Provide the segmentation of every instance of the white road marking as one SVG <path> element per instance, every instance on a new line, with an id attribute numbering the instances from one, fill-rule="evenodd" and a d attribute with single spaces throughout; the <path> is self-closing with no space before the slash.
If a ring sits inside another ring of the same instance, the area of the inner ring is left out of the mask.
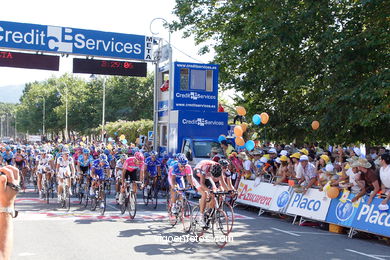
<path id="1" fill-rule="evenodd" d="M 373 255 L 367 254 L 357 251 L 349 249 L 344 249 L 347 251 L 358 254 L 368 257 L 379 260 L 384 260 L 386 259 Z"/>
<path id="2" fill-rule="evenodd" d="M 21 257 L 32 256 L 37 255 L 35 253 L 31 253 L 26 252 L 22 253 L 19 253 L 18 256 Z"/>
<path id="3" fill-rule="evenodd" d="M 300 237 L 300 235 L 299 234 L 295 234 L 295 233 L 283 230 L 276 228 L 271 228 L 271 229 L 284 233 L 294 236 Z"/>

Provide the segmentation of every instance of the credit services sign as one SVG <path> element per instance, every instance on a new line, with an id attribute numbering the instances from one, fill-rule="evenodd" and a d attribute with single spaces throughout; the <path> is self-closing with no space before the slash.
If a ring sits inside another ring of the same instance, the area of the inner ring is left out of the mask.
<path id="1" fill-rule="evenodd" d="M 0 48 L 4 48 L 36 51 L 75 54 L 91 56 L 120 58 L 124 59 L 147 60 L 152 60 L 152 50 L 153 38 L 145 36 L 106 32 L 99 31 L 79 29 L 64 27 L 30 24 L 12 22 L 0 21 Z"/>

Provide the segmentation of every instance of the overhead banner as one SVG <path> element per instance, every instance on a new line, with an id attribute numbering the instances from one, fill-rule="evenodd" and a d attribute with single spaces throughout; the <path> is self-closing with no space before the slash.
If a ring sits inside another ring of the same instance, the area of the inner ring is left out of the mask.
<path id="1" fill-rule="evenodd" d="M 74 54 L 101 57 L 108 57 L 124 59 L 144 60 L 148 61 L 152 60 L 152 53 L 153 37 L 138 35 L 116 33 L 55 26 L 31 24 L 2 21 L 0 21 L 0 48 L 36 51 Z"/>

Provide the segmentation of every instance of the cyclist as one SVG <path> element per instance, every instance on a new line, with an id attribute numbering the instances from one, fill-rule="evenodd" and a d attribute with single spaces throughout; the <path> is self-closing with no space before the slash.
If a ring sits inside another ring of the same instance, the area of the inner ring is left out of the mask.
<path id="1" fill-rule="evenodd" d="M 140 172 L 141 181 L 142 180 L 144 180 L 144 174 L 145 168 L 144 157 L 142 153 L 140 152 L 136 152 L 135 151 L 134 156 L 128 158 L 125 162 L 123 166 L 123 170 L 121 179 L 122 181 L 122 186 L 124 190 L 125 188 L 125 182 L 128 178 L 132 183 L 133 181 L 133 190 L 136 194 L 137 190 L 137 186 L 135 182 L 135 181 L 139 181 L 139 178 L 138 173 Z"/>
<path id="2" fill-rule="evenodd" d="M 74 177 L 75 171 L 74 162 L 72 157 L 70 156 L 70 152 L 68 148 L 64 147 L 62 150 L 61 156 L 57 159 L 56 170 L 58 174 L 58 200 L 61 201 L 61 196 L 63 191 L 62 188 L 63 183 L 66 179 L 69 189 L 69 195 L 72 195 L 71 184 L 71 179 L 73 175 Z"/>
<path id="3" fill-rule="evenodd" d="M 197 187 L 193 181 L 193 176 L 192 178 L 193 173 L 192 169 L 190 165 L 188 165 L 188 160 L 184 154 L 178 154 L 177 157 L 177 163 L 172 166 L 169 171 L 168 178 L 169 183 L 171 188 L 170 192 L 171 194 L 171 198 L 172 208 L 171 210 L 173 214 L 177 214 L 176 200 L 175 193 L 175 189 L 177 186 L 181 189 L 185 189 L 185 185 L 184 176 L 186 176 L 187 181 L 190 186 L 194 187 L 199 188 L 198 184 Z"/>
<path id="4" fill-rule="evenodd" d="M 224 159 L 220 159 L 222 160 L 219 160 L 219 164 L 221 165 L 222 169 L 222 176 L 227 187 L 227 190 L 230 191 L 235 191 L 235 189 L 232 182 L 232 174 L 230 170 L 229 169 L 230 164 L 228 160 Z"/>
<path id="5" fill-rule="evenodd" d="M 115 185 L 116 191 L 116 199 L 118 203 L 120 193 L 120 189 L 122 182 L 121 184 L 121 179 L 123 170 L 123 166 L 127 158 L 128 157 L 124 154 L 122 154 L 116 164 L 115 172 L 116 186 Z"/>
<path id="6" fill-rule="evenodd" d="M 161 162 L 156 157 L 158 152 L 152 151 L 148 154 L 151 155 L 145 159 L 146 171 L 145 181 L 145 185 L 148 185 L 149 183 L 149 175 L 152 179 L 153 177 L 153 186 L 155 186 L 157 181 L 157 177 L 160 176 L 161 176 Z M 145 191 L 146 192 L 147 192 L 146 188 Z M 147 194 L 144 195 L 147 196 Z"/>
<path id="7" fill-rule="evenodd" d="M 104 154 L 100 154 L 98 159 L 93 161 L 91 172 L 92 183 L 90 191 L 90 195 L 93 196 L 94 194 L 94 189 L 98 188 L 105 180 L 105 179 L 109 177 L 109 164 L 107 160 L 108 159 L 106 155 Z"/>
<path id="8" fill-rule="evenodd" d="M 85 175 L 86 179 L 87 185 L 90 185 L 90 181 L 89 176 L 91 166 L 93 162 L 93 158 L 90 154 L 90 150 L 88 148 L 84 148 L 82 151 L 82 154 L 79 155 L 77 159 L 77 172 L 79 173 L 77 177 L 78 188 L 80 188 L 80 186 L 81 182 Z"/>
<path id="9" fill-rule="evenodd" d="M 23 150 L 22 149 L 18 147 L 16 150 L 16 152 L 14 155 L 12 160 L 12 164 L 18 168 L 21 175 L 23 182 L 24 187 L 26 184 L 27 166 L 27 160 Z"/>
<path id="10" fill-rule="evenodd" d="M 49 182 L 51 178 L 51 172 L 53 168 L 54 170 L 54 164 L 53 157 L 49 152 L 42 148 L 40 151 L 40 154 L 36 157 L 37 163 L 37 169 L 36 173 L 38 178 L 37 182 L 39 193 L 39 197 L 41 198 L 43 197 L 42 188 L 42 176 L 44 173 L 46 178 Z"/>
<path id="11" fill-rule="evenodd" d="M 6 146 L 5 150 L 2 155 L 3 160 L 5 161 L 5 165 L 12 165 L 12 160 L 14 156 L 13 152 L 12 152 L 10 147 L 8 146 Z"/>
<path id="12" fill-rule="evenodd" d="M 221 164 L 211 160 L 203 160 L 196 165 L 194 169 L 195 175 L 194 177 L 197 183 L 195 184 L 196 186 L 200 185 L 201 189 L 200 188 L 201 194 L 201 198 L 199 202 L 199 206 L 201 215 L 202 216 L 206 207 L 206 204 L 209 203 L 209 208 L 215 207 L 214 200 L 211 191 L 215 192 L 219 189 L 223 191 L 225 190 L 228 191 L 228 188 L 226 184 L 222 175 L 222 168 Z M 206 226 L 203 216 L 199 220 L 201 225 Z"/>

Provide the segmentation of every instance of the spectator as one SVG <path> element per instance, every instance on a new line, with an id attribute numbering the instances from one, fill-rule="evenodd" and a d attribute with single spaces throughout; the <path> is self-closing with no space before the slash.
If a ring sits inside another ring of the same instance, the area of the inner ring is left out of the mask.
<path id="1" fill-rule="evenodd" d="M 230 144 L 226 141 L 228 140 L 222 140 L 221 143 L 221 147 L 223 150 L 226 158 L 228 158 L 234 150 L 234 147 Z"/>
<path id="2" fill-rule="evenodd" d="M 281 163 L 280 167 L 279 167 L 276 175 L 278 178 L 274 185 L 277 185 L 281 183 L 286 183 L 288 182 L 288 178 L 291 176 L 289 171 L 288 168 L 288 158 L 286 155 L 282 155 L 279 159 Z"/>
<path id="3" fill-rule="evenodd" d="M 303 182 L 303 194 L 305 194 L 309 188 L 311 188 L 317 181 L 317 177 L 315 169 L 315 166 L 311 163 L 309 163 L 309 159 L 307 155 L 302 155 L 300 158 L 300 163 L 303 171 L 302 172 L 302 176 L 298 183 L 299 184 L 301 185 Z"/>
<path id="4" fill-rule="evenodd" d="M 298 169 L 300 166 L 299 160 L 301 155 L 299 154 L 301 153 L 295 153 L 290 156 L 289 166 L 288 164 L 288 169 L 290 173 L 291 176 L 296 178 L 299 179 L 301 178 L 300 171 L 298 174 Z"/>
<path id="5" fill-rule="evenodd" d="M 378 156 L 377 153 L 376 149 L 374 148 L 370 148 L 370 154 L 369 154 L 373 160 L 376 160 Z"/>
<path id="6" fill-rule="evenodd" d="M 249 159 L 245 152 L 241 152 L 237 157 L 239 158 L 242 163 L 243 167 L 243 177 L 244 175 L 245 179 L 249 179 L 253 180 L 255 179 L 255 175 L 253 173 L 253 165 L 251 161 Z"/>
<path id="7" fill-rule="evenodd" d="M 380 178 L 382 185 L 382 190 L 386 197 L 382 202 L 381 205 L 382 203 L 381 209 L 384 210 L 388 210 L 389 208 L 388 204 L 387 204 L 390 198 L 390 153 L 386 153 L 381 155 L 381 163 L 380 174 Z"/>
<path id="8" fill-rule="evenodd" d="M 13 243 L 13 226 L 12 217 L 16 217 L 17 213 L 15 215 L 14 207 L 14 203 L 17 193 L 20 188 L 19 183 L 19 173 L 18 169 L 12 166 L 0 167 L 0 173 L 3 173 L 0 176 L 0 259 L 10 259 Z"/>
<path id="9" fill-rule="evenodd" d="M 367 202 L 368 206 L 369 205 L 371 204 L 373 199 L 380 189 L 379 181 L 378 177 L 375 173 L 375 172 L 371 167 L 372 165 L 364 158 L 360 158 L 360 159 L 355 162 L 355 163 L 350 166 L 355 167 L 357 166 L 359 170 L 361 173 L 359 178 L 358 181 L 362 181 L 362 184 L 364 184 L 364 187 L 358 195 L 352 199 L 352 203 L 356 201 L 360 198 L 367 193 L 370 193 L 370 196 Z"/>

